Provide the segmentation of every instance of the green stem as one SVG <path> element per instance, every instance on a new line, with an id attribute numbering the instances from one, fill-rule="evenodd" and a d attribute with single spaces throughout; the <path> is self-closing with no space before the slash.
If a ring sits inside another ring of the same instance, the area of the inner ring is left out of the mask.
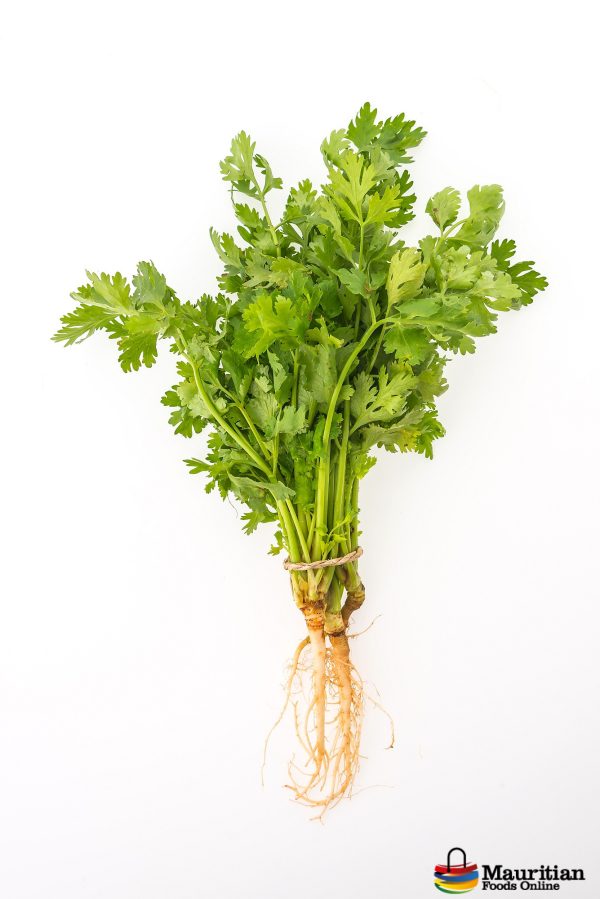
<path id="1" fill-rule="evenodd" d="M 377 329 L 393 319 L 385 318 L 373 323 L 367 330 L 348 358 L 339 376 L 330 400 L 323 433 L 323 453 L 319 463 L 316 496 L 316 523 L 313 550 L 313 560 L 319 559 L 322 548 L 322 541 L 321 534 L 326 531 L 326 523 L 329 477 L 330 449 L 330 438 L 334 415 L 341 390 L 356 359 Z"/>
<path id="2" fill-rule="evenodd" d="M 317 481 L 315 508 L 315 528 L 313 542 L 313 560 L 321 560 L 323 543 L 322 536 L 326 530 L 329 478 L 330 448 L 329 437 L 327 441 L 323 440 L 323 454 L 319 462 Z"/>
<path id="3" fill-rule="evenodd" d="M 370 374 L 373 368 L 379 353 L 387 326 L 386 324 L 381 330 L 378 336 L 376 344 L 369 365 L 367 369 L 367 374 Z"/>
<path id="4" fill-rule="evenodd" d="M 336 468 L 337 458 L 335 445 L 329 455 L 330 457 L 329 484 L 328 489 L 328 504 L 327 527 L 328 532 L 331 532 L 334 528 L 335 524 L 334 517 L 334 512 L 336 485 Z"/>
<path id="5" fill-rule="evenodd" d="M 292 562 L 300 561 L 301 554 L 296 534 L 292 520 L 290 518 L 286 504 L 280 501 L 276 501 L 276 504 L 280 521 L 289 552 L 290 558 Z"/>
<path id="6" fill-rule="evenodd" d="M 296 350 L 293 354 L 293 381 L 291 401 L 293 407 L 297 408 L 298 389 L 299 373 L 299 367 L 298 354 Z"/>
<path id="7" fill-rule="evenodd" d="M 354 512 L 351 527 L 351 544 L 350 549 L 353 551 L 358 547 L 358 508 L 359 486 L 359 479 L 355 478 L 352 484 L 352 508 Z"/>
<path id="8" fill-rule="evenodd" d="M 371 324 L 372 324 L 376 321 L 376 317 L 375 310 L 373 304 L 372 298 L 369 295 L 367 298 L 367 302 L 371 319 Z"/>
<path id="9" fill-rule="evenodd" d="M 333 517 L 333 528 L 337 529 L 341 527 L 341 522 L 344 517 L 345 483 L 346 477 L 347 452 L 349 435 L 350 411 L 350 400 L 344 401 L 344 416 L 342 437 L 338 460 Z M 337 545 L 347 552 L 347 548 L 344 545 L 345 541 L 340 541 Z M 337 548 L 334 554 L 337 555 Z"/>
<path id="10" fill-rule="evenodd" d="M 304 561 L 309 562 L 311 561 L 310 553 L 306 539 L 293 504 L 290 499 L 286 499 L 286 504 L 289 515 L 292 521 L 301 546 L 304 557 Z"/>
<path id="11" fill-rule="evenodd" d="M 269 214 L 264 196 L 261 193 L 261 203 L 265 216 L 269 230 L 275 246 L 276 254 L 279 258 L 281 255 L 281 249 L 278 237 L 275 229 L 273 225 Z"/>
<path id="12" fill-rule="evenodd" d="M 323 437 L 324 444 L 329 442 L 335 411 L 341 390 L 355 360 L 364 348 L 368 341 L 378 328 L 394 320 L 391 318 L 385 318 L 374 322 L 367 330 L 360 341 L 349 356 L 339 376 L 330 401 L 324 428 Z"/>
<path id="13" fill-rule="evenodd" d="M 260 449 L 263 453 L 266 459 L 272 456 L 272 455 L 268 448 L 260 436 L 255 426 L 243 405 L 236 402 L 236 406 L 243 416 L 247 423 Z"/>
<path id="14" fill-rule="evenodd" d="M 359 482 L 359 478 L 354 478 L 350 486 L 351 506 L 354 512 L 349 529 L 349 551 L 354 551 L 358 545 L 358 502 Z M 352 562 L 346 566 L 346 570 L 348 578 L 347 587 L 350 590 L 355 590 L 360 586 L 361 582 L 358 572 L 358 562 Z"/>
<path id="15" fill-rule="evenodd" d="M 264 190 L 262 191 L 255 174 L 253 180 L 257 190 L 267 225 L 275 247 L 277 256 L 281 257 L 281 249 L 279 239 L 268 210 Z"/>
<path id="16" fill-rule="evenodd" d="M 315 526 L 316 518 L 316 514 L 314 511 L 310 518 L 310 523 L 308 529 L 307 543 L 309 547 L 312 544 Z"/>

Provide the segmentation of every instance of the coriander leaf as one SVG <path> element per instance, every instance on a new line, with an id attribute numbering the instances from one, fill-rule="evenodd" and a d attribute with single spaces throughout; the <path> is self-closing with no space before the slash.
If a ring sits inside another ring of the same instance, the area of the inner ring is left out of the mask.
<path id="1" fill-rule="evenodd" d="M 547 279 L 534 270 L 532 261 L 525 261 L 509 264 L 516 251 L 516 243 L 512 240 L 504 240 L 502 241 L 494 241 L 491 246 L 490 255 L 496 262 L 498 268 L 508 274 L 519 290 L 518 300 L 514 304 L 515 308 L 529 304 L 537 293 L 545 289 L 548 285 Z"/>
<path id="2" fill-rule="evenodd" d="M 502 189 L 498 184 L 482 186 L 475 186 L 469 190 L 467 195 L 469 203 L 470 212 L 469 216 L 453 238 L 472 247 L 485 247 L 494 237 L 504 212 L 505 206 Z"/>
<path id="3" fill-rule="evenodd" d="M 223 180 L 229 181 L 236 190 L 242 193 L 255 198 L 259 196 L 254 180 L 253 160 L 255 145 L 247 134 L 242 131 L 232 140 L 230 153 L 220 164 Z"/>
<path id="4" fill-rule="evenodd" d="M 137 268 L 137 274 L 133 277 L 132 282 L 135 288 L 134 299 L 136 306 L 145 305 L 155 306 L 162 308 L 167 291 L 167 286 L 165 277 L 159 273 L 155 266 L 150 262 L 139 262 Z"/>
<path id="5" fill-rule="evenodd" d="M 431 197 L 428 201 L 426 207 L 426 211 L 442 231 L 449 225 L 455 222 L 458 216 L 461 203 L 459 191 L 451 187 L 446 187 Z"/>
<path id="6" fill-rule="evenodd" d="M 283 340 L 293 344 L 297 344 L 306 328 L 307 323 L 300 318 L 295 310 L 291 299 L 280 295 L 276 296 L 274 304 L 270 294 L 262 293 L 244 310 L 243 315 L 246 331 L 253 336 L 251 344 L 244 354 L 246 358 L 259 355 L 264 352 L 276 341 Z"/>
<path id="7" fill-rule="evenodd" d="M 254 367 L 232 349 L 229 349 L 224 351 L 221 357 L 221 363 L 224 371 L 230 374 L 236 394 L 241 401 L 245 399 L 253 379 Z"/>
<path id="8" fill-rule="evenodd" d="M 335 349 L 331 345 L 327 346 L 321 344 L 317 346 L 302 345 L 299 350 L 299 389 L 298 393 L 300 402 L 308 406 L 312 402 L 319 404 L 325 404 L 329 402 L 337 380 L 336 357 Z"/>
<path id="9" fill-rule="evenodd" d="M 363 201 L 375 183 L 375 172 L 372 165 L 366 165 L 361 157 L 348 149 L 340 157 L 339 163 L 340 169 L 330 169 L 329 174 L 330 183 L 324 187 L 327 194 L 338 208 L 344 218 L 358 222 L 363 222 Z"/>
<path id="10" fill-rule="evenodd" d="M 273 189 L 280 189 L 282 186 L 282 179 L 273 175 L 271 167 L 265 157 L 259 154 L 255 154 L 254 159 L 259 169 L 262 173 L 264 177 L 264 183 L 262 192 L 264 196 Z"/>
<path id="11" fill-rule="evenodd" d="M 398 185 L 391 186 L 387 185 L 382 195 L 375 193 L 370 196 L 368 206 L 365 224 L 393 224 L 397 215 L 398 211 L 402 209 L 403 203 L 403 199 L 401 191 Z"/>
<path id="12" fill-rule="evenodd" d="M 507 272 L 514 284 L 519 288 L 520 292 L 519 303 L 514 303 L 512 307 L 516 308 L 520 305 L 528 305 L 537 293 L 544 290 L 548 285 L 548 280 L 532 267 L 534 263 L 530 261 L 523 261 L 513 265 L 508 268 Z"/>
<path id="13" fill-rule="evenodd" d="M 243 502 L 251 499 L 268 500 L 269 495 L 277 501 L 282 501 L 291 498 L 295 495 L 295 491 L 285 485 L 281 481 L 272 482 L 257 480 L 247 477 L 230 474 L 229 478 L 232 484 L 235 495 Z"/>
<path id="14" fill-rule="evenodd" d="M 432 459 L 432 444 L 434 440 L 443 436 L 445 432 L 433 411 L 413 410 L 402 417 L 399 422 L 387 427 L 373 424 L 364 429 L 362 446 L 365 451 L 375 445 L 383 447 L 390 452 L 407 452 L 412 451 L 421 453 Z"/>
<path id="15" fill-rule="evenodd" d="M 336 273 L 342 284 L 353 294 L 367 297 L 372 291 L 366 272 L 359 269 L 338 269 Z"/>
<path id="16" fill-rule="evenodd" d="M 378 135 L 380 131 L 380 127 L 375 122 L 377 113 L 377 109 L 371 109 L 370 105 L 367 101 L 359 111 L 355 119 L 349 125 L 347 129 L 347 138 L 352 141 L 359 151 L 364 151 L 370 148 L 373 141 Z"/>
<path id="17" fill-rule="evenodd" d="M 353 432 L 371 422 L 378 421 L 387 421 L 399 415 L 404 409 L 407 396 L 416 382 L 409 371 L 402 369 L 394 373 L 390 376 L 386 368 L 382 367 L 376 382 L 374 377 L 364 372 L 359 373 L 354 381 L 354 392 L 350 401 L 350 408 L 354 421 Z"/>
<path id="18" fill-rule="evenodd" d="M 509 264 L 509 260 L 513 257 L 516 251 L 516 244 L 514 240 L 508 239 L 504 239 L 501 241 L 493 241 L 491 245 L 490 252 L 491 257 L 495 259 L 498 267 L 506 272 Z"/>
<path id="19" fill-rule="evenodd" d="M 62 326 L 55 334 L 52 339 L 57 342 L 64 342 L 66 346 L 83 341 L 99 330 L 108 329 L 115 320 L 115 314 L 104 306 L 80 305 L 70 312 L 61 317 Z"/>
<path id="20" fill-rule="evenodd" d="M 276 434 L 285 434 L 291 436 L 301 433 L 306 429 L 306 407 L 302 405 L 296 409 L 289 405 L 284 408 L 280 419 L 278 420 L 275 431 Z"/>
<path id="21" fill-rule="evenodd" d="M 246 404 L 246 408 L 254 424 L 270 439 L 275 432 L 277 424 L 278 404 L 275 395 L 271 392 L 267 392 L 262 389 L 253 387 L 253 396 Z"/>
<path id="22" fill-rule="evenodd" d="M 414 248 L 406 248 L 395 253 L 390 261 L 386 287 L 388 298 L 388 308 L 397 303 L 402 302 L 415 296 L 421 287 L 428 267 L 423 263 L 420 251 Z"/>
<path id="23" fill-rule="evenodd" d="M 425 331 L 418 329 L 409 329 L 399 324 L 393 326 L 385 333 L 384 346 L 387 353 L 395 355 L 397 361 L 406 361 L 412 366 L 422 363 L 430 354 L 433 348 L 432 342 L 429 336 Z"/>
<path id="24" fill-rule="evenodd" d="M 128 372 L 133 370 L 137 371 L 143 365 L 150 368 L 156 360 L 157 356 L 157 336 L 155 332 L 148 332 L 140 331 L 140 332 L 128 334 L 119 340 L 119 348 L 120 352 L 118 361 L 124 371 Z"/>
<path id="25" fill-rule="evenodd" d="M 331 132 L 330 136 L 321 143 L 321 152 L 326 163 L 328 164 L 339 165 L 342 154 L 349 149 L 349 143 L 345 129 L 339 129 Z"/>

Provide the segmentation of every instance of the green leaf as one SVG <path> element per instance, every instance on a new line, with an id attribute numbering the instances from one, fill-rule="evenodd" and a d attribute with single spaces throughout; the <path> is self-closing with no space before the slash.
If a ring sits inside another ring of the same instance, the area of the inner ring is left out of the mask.
<path id="1" fill-rule="evenodd" d="M 192 417 L 208 420 L 212 417 L 210 411 L 203 398 L 199 393 L 197 386 L 194 380 L 188 380 L 180 383 L 176 388 L 176 393 L 179 398 L 181 405 L 186 407 Z M 214 403 L 220 411 L 224 411 L 226 406 L 225 401 L 219 397 L 212 397 Z"/>
<path id="2" fill-rule="evenodd" d="M 353 430 L 356 430 L 371 422 L 378 421 L 387 421 L 399 415 L 404 409 L 407 396 L 416 383 L 410 371 L 403 369 L 393 372 L 391 378 L 387 369 L 382 367 L 376 382 L 374 377 L 364 372 L 359 373 L 354 381 L 354 393 L 350 401 L 351 414 L 355 420 Z"/>
<path id="3" fill-rule="evenodd" d="M 119 339 L 119 363 L 125 372 L 137 370 L 143 365 L 147 367 L 151 367 L 157 359 L 157 338 L 156 333 L 150 333 L 138 332 Z"/>
<path id="4" fill-rule="evenodd" d="M 498 268 L 508 274 L 519 290 L 518 301 L 513 304 L 516 309 L 521 305 L 528 305 L 537 293 L 544 290 L 548 285 L 548 280 L 533 268 L 533 261 L 524 261 L 515 263 L 511 265 L 510 261 L 516 252 L 516 243 L 512 240 L 505 240 L 501 241 L 494 241 L 491 246 L 490 255 L 496 262 Z"/>
<path id="5" fill-rule="evenodd" d="M 329 173 L 330 183 L 325 186 L 325 190 L 345 218 L 359 222 L 363 222 L 363 203 L 368 193 L 376 182 L 375 171 L 372 165 L 365 165 L 362 157 L 348 150 L 341 155 L 339 160 L 340 170 L 330 169 Z"/>
<path id="6" fill-rule="evenodd" d="M 442 231 L 447 227 L 456 221 L 460 208 L 461 203 L 459 191 L 451 187 L 446 187 L 431 197 L 428 201 L 426 207 L 426 211 Z"/>
<path id="7" fill-rule="evenodd" d="M 250 232 L 256 231 L 262 227 L 263 221 L 258 211 L 247 204 L 235 203 L 234 208 L 236 216 L 245 228 Z"/>
<path id="8" fill-rule="evenodd" d="M 468 191 L 468 197 L 470 212 L 469 216 L 453 238 L 455 240 L 473 247 L 485 247 L 494 237 L 504 212 L 505 206 L 502 188 L 496 184 L 483 186 L 475 186 Z"/>
<path id="9" fill-rule="evenodd" d="M 347 129 L 347 136 L 355 145 L 359 151 L 367 150 L 371 145 L 374 139 L 378 136 L 380 129 L 376 122 L 377 109 L 371 109 L 370 105 L 367 101 L 359 111 L 354 121 L 350 123 Z"/>
<path id="10" fill-rule="evenodd" d="M 420 251 L 414 248 L 406 248 L 395 253 L 390 261 L 386 287 L 388 298 L 388 307 L 414 297 L 420 289 L 423 283 L 427 269 L 426 264 L 422 262 L 422 257 Z"/>
<path id="11" fill-rule="evenodd" d="M 508 239 L 504 239 L 501 241 L 493 241 L 490 250 L 491 257 L 495 259 L 498 267 L 499 268 L 506 271 L 509 265 L 509 261 L 514 255 L 516 251 L 516 244 L 514 240 Z"/>
<path id="12" fill-rule="evenodd" d="M 273 189 L 280 189 L 282 186 L 282 179 L 273 175 L 271 167 L 265 157 L 259 154 L 255 154 L 254 159 L 259 169 L 264 176 L 263 195 L 265 195 Z"/>
<path id="13" fill-rule="evenodd" d="M 299 406 L 296 410 L 293 406 L 289 405 L 283 409 L 281 417 L 278 421 L 276 426 L 275 433 L 291 436 L 302 433 L 306 428 L 306 409 L 304 405 Z"/>
<path id="14" fill-rule="evenodd" d="M 396 311 L 398 316 L 402 319 L 409 319 L 417 317 L 427 318 L 438 313 L 440 308 L 438 299 L 434 296 L 427 296 L 402 303 Z"/>
<path id="15" fill-rule="evenodd" d="M 253 339 L 244 354 L 246 358 L 259 355 L 264 352 L 277 341 L 282 340 L 292 344 L 297 344 L 308 323 L 299 317 L 291 299 L 280 295 L 276 296 L 274 304 L 271 294 L 262 293 L 244 310 L 243 315 L 246 331 L 253 335 Z"/>
<path id="16" fill-rule="evenodd" d="M 355 419 L 359 419 L 366 414 L 368 408 L 376 400 L 377 394 L 374 377 L 364 372 L 360 372 L 354 380 L 354 391 L 351 400 L 351 413 Z"/>
<path id="17" fill-rule="evenodd" d="M 209 231 L 213 245 L 220 259 L 226 264 L 227 270 L 233 273 L 244 273 L 245 269 L 242 261 L 241 252 L 230 235 L 226 234 L 221 235 L 212 228 Z"/>
<path id="18" fill-rule="evenodd" d="M 504 272 L 494 273 L 490 271 L 484 271 L 474 286 L 473 291 L 479 295 L 485 297 L 491 307 L 502 311 L 506 311 L 512 308 L 514 302 L 520 298 L 521 294 L 520 288 L 513 282 L 509 274 Z"/>
<path id="19" fill-rule="evenodd" d="M 386 352 L 395 355 L 397 361 L 406 361 L 412 366 L 420 364 L 431 354 L 433 347 L 432 341 L 424 330 L 408 328 L 398 324 L 393 326 L 385 333 L 384 344 Z"/>
<path id="20" fill-rule="evenodd" d="M 205 473 L 210 471 L 210 467 L 207 463 L 202 460 L 195 458 L 184 459 L 184 463 L 188 466 L 190 474 L 196 474 Z"/>
<path id="21" fill-rule="evenodd" d="M 80 305 L 60 319 L 62 326 L 54 335 L 52 339 L 57 342 L 64 342 L 66 346 L 83 341 L 99 330 L 108 329 L 115 320 L 114 312 L 103 307 L 88 305 Z"/>
<path id="22" fill-rule="evenodd" d="M 247 394 L 254 375 L 254 366 L 249 364 L 238 354 L 232 349 L 226 349 L 221 356 L 221 362 L 224 370 L 230 374 L 238 397 L 242 402 Z"/>
<path id="23" fill-rule="evenodd" d="M 82 287 L 72 295 L 76 299 L 111 310 L 116 314 L 129 315 L 134 309 L 129 284 L 118 271 L 113 277 L 103 272 L 99 275 L 92 272 L 86 272 L 90 283 Z"/>
<path id="24" fill-rule="evenodd" d="M 378 141 L 378 145 L 391 159 L 395 166 L 412 161 L 411 157 L 407 155 L 406 151 L 419 145 L 427 133 L 416 125 L 415 121 L 407 119 L 403 113 L 383 121 Z"/>
<path id="25" fill-rule="evenodd" d="M 399 185 L 390 186 L 388 185 L 382 194 L 376 193 L 370 196 L 365 224 L 378 224 L 393 225 L 397 214 L 403 207 L 403 198 Z"/>
<path id="26" fill-rule="evenodd" d="M 295 495 L 295 491 L 279 481 L 270 482 L 266 481 L 252 479 L 247 477 L 230 474 L 229 476 L 233 486 L 234 492 L 239 499 L 243 501 L 250 499 L 263 499 L 269 494 L 277 501 L 284 501 L 291 498 Z"/>
<path id="27" fill-rule="evenodd" d="M 270 439 L 273 435 L 277 426 L 278 404 L 275 395 L 262 389 L 253 387 L 253 397 L 247 402 L 246 406 L 247 410 L 255 425 Z"/>
<path id="28" fill-rule="evenodd" d="M 255 145 L 248 134 L 242 131 L 232 140 L 230 153 L 220 164 L 221 173 L 224 180 L 230 182 L 236 190 L 249 196 L 258 197 L 258 191 L 254 183 L 253 161 Z"/>
<path id="29" fill-rule="evenodd" d="M 300 402 L 308 406 L 312 402 L 319 404 L 328 404 L 336 384 L 337 379 L 336 358 L 335 350 L 331 345 L 327 346 L 321 344 L 315 347 L 303 344 L 300 348 L 298 357 L 300 366 L 299 389 L 298 393 Z"/>
<path id="30" fill-rule="evenodd" d="M 435 412 L 416 409 L 409 412 L 397 423 L 388 427 L 376 425 L 370 425 L 362 431 L 363 441 L 362 445 L 365 450 L 375 445 L 382 447 L 391 452 L 404 452 L 415 451 L 423 454 L 428 458 L 432 458 L 432 444 L 434 440 L 443 436 L 445 432 L 443 427 L 437 419 Z"/>
<path id="31" fill-rule="evenodd" d="M 349 149 L 349 142 L 344 129 L 332 131 L 329 137 L 322 142 L 321 147 L 321 152 L 326 163 L 330 163 L 334 165 L 339 165 L 342 154 Z"/>
<path id="32" fill-rule="evenodd" d="M 162 308 L 167 290 L 167 286 L 165 277 L 159 273 L 155 266 L 150 262 L 139 262 L 137 268 L 137 275 L 133 277 L 132 282 L 135 288 L 134 299 L 136 306 L 145 305 L 156 306 Z"/>
<path id="33" fill-rule="evenodd" d="M 537 293 L 544 290 L 548 285 L 548 280 L 533 268 L 534 263 L 530 261 L 523 261 L 508 268 L 508 274 L 515 285 L 520 289 L 521 293 L 519 300 L 521 305 L 528 305 Z"/>
<path id="34" fill-rule="evenodd" d="M 372 161 L 384 155 L 389 161 L 386 167 L 395 166 L 412 161 L 406 152 L 409 148 L 417 146 L 426 134 L 423 130 L 415 126 L 415 122 L 406 119 L 404 114 L 400 114 L 383 122 L 376 123 L 376 110 L 371 108 L 369 103 L 365 103 L 357 115 L 355 120 L 348 125 L 347 134 L 359 151 L 370 156 Z"/>
<path id="35" fill-rule="evenodd" d="M 341 282 L 352 294 L 366 297 L 370 295 L 372 291 L 368 278 L 367 273 L 359 269 L 338 269 L 336 273 Z"/>

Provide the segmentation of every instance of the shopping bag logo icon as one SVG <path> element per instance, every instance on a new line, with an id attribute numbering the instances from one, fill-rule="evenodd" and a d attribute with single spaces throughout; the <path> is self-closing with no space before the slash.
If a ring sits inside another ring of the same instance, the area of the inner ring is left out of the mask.
<path id="1" fill-rule="evenodd" d="M 437 889 L 443 892 L 454 895 L 471 891 L 479 884 L 479 877 L 477 865 L 472 863 L 468 864 L 465 851 L 459 847 L 455 847 L 448 852 L 446 864 L 436 865 L 434 873 L 434 884 Z M 462 864 L 452 864 L 452 853 L 460 853 L 462 860 Z"/>

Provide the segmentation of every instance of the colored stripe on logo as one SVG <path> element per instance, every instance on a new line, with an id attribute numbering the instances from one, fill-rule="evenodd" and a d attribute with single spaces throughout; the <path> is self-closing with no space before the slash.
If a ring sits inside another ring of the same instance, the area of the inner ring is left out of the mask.
<path id="1" fill-rule="evenodd" d="M 442 882 L 447 882 L 456 883 L 467 882 L 477 878 L 477 871 L 474 872 L 457 874 L 445 874 L 435 872 L 435 877 Z"/>
<path id="2" fill-rule="evenodd" d="M 440 882 L 436 880 L 434 884 L 437 889 L 445 893 L 454 894 L 471 891 L 477 886 L 480 879 L 476 878 L 467 882 L 457 883 L 454 885 L 448 882 Z"/>

